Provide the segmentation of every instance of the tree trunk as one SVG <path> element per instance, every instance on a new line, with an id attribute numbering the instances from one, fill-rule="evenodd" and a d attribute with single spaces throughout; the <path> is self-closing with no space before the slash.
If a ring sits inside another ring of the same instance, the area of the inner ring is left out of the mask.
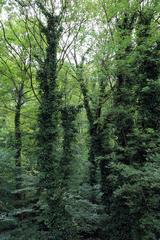
<path id="1" fill-rule="evenodd" d="M 73 145 L 76 139 L 77 130 L 76 127 L 75 123 L 77 115 L 79 111 L 79 108 L 74 106 L 65 106 L 61 111 L 61 115 L 63 131 L 63 152 L 62 157 L 60 163 L 60 173 L 62 176 L 62 180 L 61 178 L 62 184 L 63 189 L 64 187 L 64 191 L 67 191 L 69 187 L 69 181 L 71 174 L 71 166 L 74 160 L 74 156 Z"/>
<path id="2" fill-rule="evenodd" d="M 89 184 L 91 187 L 91 199 L 90 199 L 93 204 L 96 200 L 95 191 L 95 186 L 97 183 L 97 166 L 98 168 L 97 160 L 97 156 L 98 158 L 101 154 L 101 142 L 99 130 L 99 126 L 98 121 L 100 116 L 101 108 L 100 109 L 98 105 L 97 108 L 97 109 L 92 110 L 91 107 L 88 90 L 85 84 L 83 76 L 83 62 L 78 66 L 77 67 L 77 78 L 79 82 L 82 94 L 83 94 L 83 102 L 87 117 L 89 125 L 89 131 L 88 129 L 89 135 L 89 152 L 88 161 L 90 165 L 89 168 Z"/>
<path id="3" fill-rule="evenodd" d="M 15 158 L 16 176 L 16 190 L 19 190 L 21 187 L 22 179 L 21 166 L 22 168 L 21 159 L 22 141 L 21 130 L 21 114 L 22 100 L 23 88 L 23 84 L 21 84 L 20 88 L 17 94 L 17 100 L 15 110 Z M 16 196 L 19 199 L 21 199 L 21 194 L 19 193 L 17 193 Z"/>

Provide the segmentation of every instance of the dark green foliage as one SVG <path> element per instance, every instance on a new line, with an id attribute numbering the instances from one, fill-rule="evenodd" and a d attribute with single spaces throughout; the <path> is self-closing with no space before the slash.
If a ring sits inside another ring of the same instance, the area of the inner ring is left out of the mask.
<path id="1" fill-rule="evenodd" d="M 160 122 L 159 117 L 160 111 L 159 107 L 160 101 L 160 84 L 158 79 L 157 81 L 151 82 L 148 81 L 145 87 L 143 87 L 140 93 L 139 105 L 139 109 L 141 114 L 141 116 L 143 123 L 143 127 L 146 128 L 150 128 L 158 130 L 160 129 Z"/>
<path id="2" fill-rule="evenodd" d="M 108 182 L 112 183 L 112 195 L 110 199 L 110 212 L 109 216 L 107 220 L 107 231 L 109 239 L 157 239 L 159 232 L 159 202 L 158 198 L 159 178 L 159 171 L 157 168 L 157 164 L 147 164 L 140 169 L 137 169 L 137 165 L 133 166 L 127 166 L 123 164 L 114 165 L 110 166 L 110 171 L 111 173 L 108 177 Z"/>
<path id="3" fill-rule="evenodd" d="M 97 203 L 92 203 L 90 200 L 91 196 L 93 192 L 93 188 L 88 184 L 84 184 L 82 185 L 81 185 L 78 192 L 71 192 L 68 197 L 66 205 L 67 210 L 69 211 L 72 217 L 76 227 L 78 235 L 79 236 L 83 239 L 98 237 L 100 234 L 103 222 L 103 219 L 105 219 L 104 208 L 104 207 L 101 203 L 101 196 L 100 185 L 97 185 L 94 190 L 97 199 Z"/>

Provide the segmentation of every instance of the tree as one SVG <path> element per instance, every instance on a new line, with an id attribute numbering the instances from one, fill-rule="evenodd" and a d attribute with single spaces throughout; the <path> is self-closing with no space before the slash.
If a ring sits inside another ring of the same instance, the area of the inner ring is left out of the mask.
<path id="1" fill-rule="evenodd" d="M 151 220 L 157 221 L 157 215 L 149 203 L 154 201 L 147 193 L 149 188 L 152 184 L 152 180 L 149 182 L 149 174 L 148 170 L 155 174 L 155 168 L 150 169 L 150 165 L 153 160 L 151 145 L 157 141 L 153 132 L 153 136 L 149 130 L 144 129 L 145 119 L 148 119 L 151 112 L 146 118 L 142 117 L 145 111 L 143 105 L 143 110 L 140 114 L 138 103 L 140 104 L 143 94 L 140 86 L 148 82 L 149 75 L 147 75 L 149 68 L 145 68 L 146 63 L 150 65 L 155 61 L 151 62 L 146 54 L 148 48 L 142 40 L 140 46 L 138 41 L 132 40 L 133 36 L 130 31 L 135 31 L 136 23 L 137 19 L 143 17 L 143 28 L 141 24 L 140 34 L 144 34 L 149 31 L 147 26 L 148 18 L 150 16 L 149 21 L 154 20 L 153 15 L 148 16 L 146 21 L 142 11 L 152 12 L 153 5 L 147 4 L 140 10 L 140 14 L 136 15 L 138 11 L 129 11 L 122 17 L 118 26 L 119 30 L 125 37 L 121 36 L 124 42 L 119 49 L 118 54 L 118 59 L 116 53 L 117 71 L 117 77 L 116 90 L 113 96 L 113 103 L 114 109 L 106 117 L 106 123 L 105 128 L 107 127 L 108 131 L 104 130 L 106 155 L 101 162 L 103 200 L 106 207 L 106 212 L 108 215 L 107 221 L 106 236 L 107 239 L 156 239 L 159 233 L 157 231 L 158 227 L 158 223 L 153 227 Z M 139 58 L 138 65 L 144 68 L 135 67 L 137 62 L 137 49 L 145 49 L 145 54 L 138 54 Z M 144 99 L 148 106 L 151 99 L 149 95 Z M 156 197 L 156 186 L 152 193 Z M 146 223 L 149 226 L 148 231 L 145 229 Z M 125 41 L 129 33 L 129 40 Z M 143 62 L 143 56 L 145 56 L 145 62 Z M 153 205 L 157 210 L 157 204 Z M 149 38 L 148 33 L 145 39 Z M 157 70 L 153 71 L 156 75 Z M 108 140 L 105 135 L 107 132 Z M 142 206 L 145 200 L 145 206 Z M 156 52 L 154 56 L 156 60 Z M 154 227 L 154 231 L 150 230 Z M 156 78 L 159 78 L 157 73 Z M 158 168 L 158 162 L 156 163 Z M 157 177 L 157 182 L 159 181 Z"/>
<path id="2" fill-rule="evenodd" d="M 2 38 L 4 41 L 4 45 L 3 43 L 2 47 L 4 51 L 3 54 L 0 58 L 1 64 L 1 73 L 4 79 L 4 81 L 8 81 L 8 86 L 10 87 L 9 91 L 9 95 L 10 101 L 14 100 L 14 109 L 12 106 L 13 104 L 7 100 L 2 99 L 3 107 L 15 113 L 14 120 L 14 132 L 15 138 L 14 136 L 15 142 L 14 146 L 15 152 L 15 165 L 16 179 L 15 177 L 16 185 L 16 189 L 19 191 L 21 187 L 22 179 L 22 162 L 21 158 L 22 148 L 22 141 L 21 118 L 21 113 L 24 105 L 28 102 L 30 98 L 29 94 L 31 90 L 29 85 L 30 77 L 28 72 L 30 68 L 30 64 L 27 60 L 29 52 L 29 50 L 26 50 L 28 42 L 26 41 L 21 41 L 15 31 L 15 28 L 20 35 L 24 35 L 26 33 L 22 22 L 20 22 L 21 26 L 17 28 L 17 23 L 12 24 L 12 20 L 8 20 L 4 25 L 1 21 L 2 30 L 2 34 L 3 34 Z M 17 192 L 17 197 L 21 199 L 21 194 Z"/>

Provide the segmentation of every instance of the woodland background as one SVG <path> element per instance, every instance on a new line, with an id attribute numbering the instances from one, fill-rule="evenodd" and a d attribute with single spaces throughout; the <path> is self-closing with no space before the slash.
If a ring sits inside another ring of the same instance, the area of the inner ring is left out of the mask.
<path id="1" fill-rule="evenodd" d="M 156 0 L 8 0 L 0 0 L 0 125 L 1 129 L 0 140 L 0 239 L 23 240 L 72 240 L 87 239 L 98 240 L 160 240 L 160 30 L 160 2 Z"/>

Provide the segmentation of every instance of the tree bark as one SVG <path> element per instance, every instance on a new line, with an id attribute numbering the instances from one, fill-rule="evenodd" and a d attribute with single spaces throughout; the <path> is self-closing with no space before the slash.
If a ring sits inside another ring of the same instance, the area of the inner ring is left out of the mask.
<path id="1" fill-rule="evenodd" d="M 88 90 L 85 84 L 83 76 L 83 62 L 78 66 L 77 67 L 77 78 L 79 82 L 81 90 L 83 97 L 83 102 L 87 117 L 89 125 L 89 131 L 88 129 L 89 135 L 89 152 L 88 161 L 90 165 L 89 168 L 89 183 L 91 187 L 91 202 L 96 202 L 95 190 L 95 186 L 98 182 L 97 177 L 97 172 L 98 166 L 97 157 L 101 156 L 101 136 L 100 132 L 99 119 L 101 115 L 101 107 L 102 95 L 100 92 L 99 101 L 99 102 L 96 108 L 92 109 L 91 107 L 89 95 Z"/>
<path id="2" fill-rule="evenodd" d="M 19 190 L 21 188 L 22 178 L 22 172 L 21 174 L 22 168 L 21 158 L 22 144 L 21 126 L 21 109 L 23 102 L 22 103 L 23 91 L 23 84 L 21 84 L 17 93 L 17 99 L 15 109 L 15 122 L 14 120 L 15 126 L 15 158 L 16 176 L 15 178 L 16 182 L 16 190 Z M 17 193 L 16 196 L 19 199 L 21 199 L 21 194 L 19 193 Z"/>

